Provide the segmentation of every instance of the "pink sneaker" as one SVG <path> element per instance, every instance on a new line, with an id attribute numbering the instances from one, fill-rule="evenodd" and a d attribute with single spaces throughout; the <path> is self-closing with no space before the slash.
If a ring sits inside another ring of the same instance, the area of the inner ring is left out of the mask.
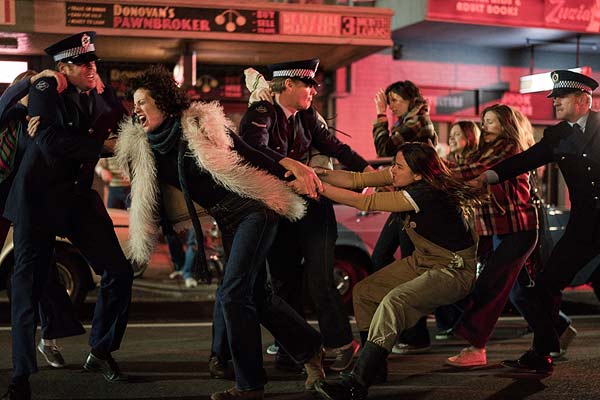
<path id="1" fill-rule="evenodd" d="M 461 351 L 458 355 L 450 357 L 446 360 L 446 364 L 448 364 L 457 367 L 464 367 L 481 366 L 486 365 L 487 361 L 486 356 L 486 348 L 479 349 L 471 346 L 461 350 Z"/>

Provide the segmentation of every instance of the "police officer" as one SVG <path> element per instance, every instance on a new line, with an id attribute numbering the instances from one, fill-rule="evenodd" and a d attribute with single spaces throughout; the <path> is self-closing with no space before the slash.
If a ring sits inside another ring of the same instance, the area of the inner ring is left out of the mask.
<path id="1" fill-rule="evenodd" d="M 122 116 L 122 108 L 96 92 L 96 73 L 95 32 L 82 32 L 60 41 L 44 50 L 56 61 L 56 69 L 68 79 L 67 89 L 59 95 L 54 78 L 41 78 L 29 89 L 29 115 L 40 117 L 38 134 L 26 149 L 8 196 L 4 216 L 14 223 L 15 265 L 12 296 L 13 378 L 4 399 L 30 399 L 29 376 L 37 371 L 35 345 L 35 310 L 48 273 L 55 235 L 67 237 L 82 253 L 102 278 L 91 329 L 89 342 L 91 350 L 84 365 L 85 370 L 101 373 L 108 382 L 121 381 L 125 379 L 111 355 L 120 345 L 127 323 L 131 296 L 132 268 L 121 249 L 111 221 L 100 197 L 91 187 L 95 165 L 103 148 L 103 144 Z"/>
<path id="2" fill-rule="evenodd" d="M 346 313 L 340 295 L 333 282 L 333 262 L 335 242 L 337 237 L 337 226 L 332 204 L 327 198 L 309 199 L 306 217 L 297 222 L 281 221 L 277 235 L 268 257 L 270 272 L 276 291 L 300 312 L 302 305 L 302 294 L 292 288 L 299 281 L 298 275 L 303 272 L 311 298 L 315 304 L 324 346 L 336 350 L 338 360 L 331 368 L 341 370 L 349 367 L 356 348 Z M 271 64 L 269 68 L 272 73 L 271 90 L 275 93 L 273 105 L 267 101 L 254 102 L 241 120 L 240 134 L 246 142 L 278 161 L 287 157 L 307 164 L 314 150 L 326 156 L 335 157 L 354 172 L 372 169 L 365 160 L 331 134 L 326 125 L 311 106 L 318 84 L 314 78 L 319 63 L 318 59 Z M 303 271 L 297 271 L 304 258 Z M 294 296 L 298 299 L 289 299 Z"/>
<path id="3" fill-rule="evenodd" d="M 547 96 L 552 99 L 557 118 L 563 120 L 559 124 L 547 128 L 541 141 L 526 151 L 504 161 L 484 173 L 478 180 L 483 183 L 494 184 L 551 162 L 557 162 L 568 186 L 571 203 L 570 217 L 564 234 L 554 248 L 547 263 L 536 280 L 536 286 L 529 293 L 530 312 L 523 315 L 534 332 L 533 347 L 517 360 L 503 361 L 503 366 L 548 374 L 552 373 L 553 367 L 551 352 L 559 352 L 559 337 L 555 329 L 555 322 L 558 316 L 562 290 L 570 283 L 579 270 L 600 252 L 600 113 L 590 110 L 592 102 L 591 92 L 598 87 L 598 82 L 587 76 L 567 70 L 552 71 L 553 91 Z"/>

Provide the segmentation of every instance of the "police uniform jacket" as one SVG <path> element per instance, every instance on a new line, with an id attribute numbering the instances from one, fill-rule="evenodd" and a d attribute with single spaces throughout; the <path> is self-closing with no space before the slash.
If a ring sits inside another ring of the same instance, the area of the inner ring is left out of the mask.
<path id="1" fill-rule="evenodd" d="M 324 155 L 336 158 L 351 170 L 356 171 L 362 171 L 368 164 L 361 156 L 356 153 L 347 145 L 342 143 L 333 135 L 329 131 L 326 125 L 317 117 L 317 113 L 312 107 L 307 110 L 298 111 L 295 116 L 296 120 L 295 128 L 289 123 L 281 106 L 264 101 L 252 104 L 242 119 L 240 126 L 240 134 L 247 143 L 261 151 L 277 161 L 287 157 L 306 163 L 310 157 L 311 147 Z"/>
<path id="2" fill-rule="evenodd" d="M 590 243 L 600 240 L 600 113 L 590 110 L 584 132 L 577 131 L 564 121 L 554 126 L 547 128 L 541 141 L 526 151 L 497 165 L 492 168 L 498 175 L 501 181 L 550 162 L 557 162 L 568 186 L 571 204 L 571 211 L 566 233 L 575 234 L 583 243 Z"/>
<path id="3" fill-rule="evenodd" d="M 71 85 L 60 95 L 56 90 L 56 82 L 54 78 L 40 78 L 29 90 L 28 110 L 31 116 L 40 116 L 40 124 L 36 138 L 28 143 L 8 196 L 4 216 L 14 223 L 45 225 L 59 234 L 67 226 L 69 210 L 76 199 L 75 194 L 90 192 L 94 169 L 102 149 L 103 143 L 122 116 L 122 107 L 115 107 L 109 103 L 109 97 L 100 96 L 95 89 L 91 91 L 90 98 L 93 109 L 92 114 L 80 104 L 79 95 L 75 87 Z"/>

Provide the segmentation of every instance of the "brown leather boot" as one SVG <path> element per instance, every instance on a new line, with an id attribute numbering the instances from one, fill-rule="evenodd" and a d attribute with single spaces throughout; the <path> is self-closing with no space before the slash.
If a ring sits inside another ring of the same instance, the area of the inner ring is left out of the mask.
<path id="1" fill-rule="evenodd" d="M 315 355 L 308 360 L 304 365 L 307 374 L 307 378 L 305 382 L 305 387 L 308 391 L 314 389 L 315 382 L 316 382 L 325 378 L 325 373 L 323 367 L 323 360 L 325 352 L 324 348 L 320 348 Z"/>
<path id="2" fill-rule="evenodd" d="M 211 400 L 264 400 L 264 390 L 260 389 L 245 391 L 240 391 L 234 387 L 222 392 L 215 393 L 211 395 Z"/>

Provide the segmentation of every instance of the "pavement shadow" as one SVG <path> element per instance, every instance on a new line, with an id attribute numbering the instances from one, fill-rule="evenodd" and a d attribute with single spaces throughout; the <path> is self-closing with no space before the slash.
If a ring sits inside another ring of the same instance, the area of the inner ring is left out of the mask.
<path id="1" fill-rule="evenodd" d="M 496 393 L 486 398 L 485 400 L 504 400 L 508 399 L 515 400 L 525 399 L 532 395 L 533 395 L 544 390 L 547 386 L 540 381 L 540 376 L 542 375 L 537 374 L 537 379 L 533 378 L 534 373 L 531 378 L 523 377 L 515 378 L 515 381 Z M 508 377 L 504 373 L 502 377 Z"/>

